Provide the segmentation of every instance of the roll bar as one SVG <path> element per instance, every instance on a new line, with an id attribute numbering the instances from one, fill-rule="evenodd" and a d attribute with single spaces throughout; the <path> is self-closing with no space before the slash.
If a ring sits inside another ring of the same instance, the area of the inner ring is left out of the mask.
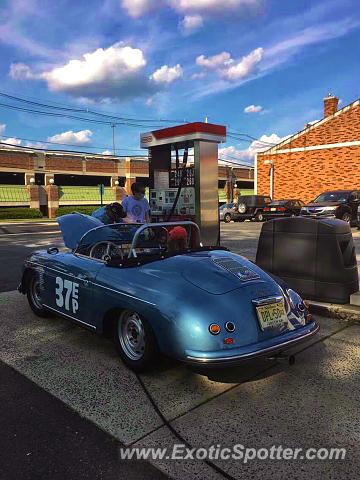
<path id="1" fill-rule="evenodd" d="M 141 233 L 145 230 L 149 228 L 156 227 L 187 226 L 191 226 L 196 228 L 199 239 L 200 246 L 202 246 L 201 238 L 201 234 L 199 226 L 195 223 L 190 221 L 181 221 L 179 222 L 166 222 L 152 223 L 144 224 L 135 232 L 130 249 L 128 256 L 129 259 L 132 256 L 136 257 L 136 252 L 135 250 L 137 241 Z"/>

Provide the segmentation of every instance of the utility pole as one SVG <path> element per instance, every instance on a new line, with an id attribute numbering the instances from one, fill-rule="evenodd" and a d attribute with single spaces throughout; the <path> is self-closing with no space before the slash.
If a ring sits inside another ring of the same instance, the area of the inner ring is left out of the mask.
<path id="1" fill-rule="evenodd" d="M 112 134 L 113 148 L 113 153 L 114 157 L 116 155 L 115 142 L 115 130 L 116 124 L 112 124 L 111 126 L 112 130 Z"/>

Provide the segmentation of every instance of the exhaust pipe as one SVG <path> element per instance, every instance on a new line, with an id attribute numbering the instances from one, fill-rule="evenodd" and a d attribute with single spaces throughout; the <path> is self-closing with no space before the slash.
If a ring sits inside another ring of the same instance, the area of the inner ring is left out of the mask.
<path id="1" fill-rule="evenodd" d="M 289 362 L 287 363 L 291 366 L 295 364 L 295 356 L 293 355 L 287 355 L 280 353 L 267 358 L 267 360 L 273 361 L 284 362 Z"/>

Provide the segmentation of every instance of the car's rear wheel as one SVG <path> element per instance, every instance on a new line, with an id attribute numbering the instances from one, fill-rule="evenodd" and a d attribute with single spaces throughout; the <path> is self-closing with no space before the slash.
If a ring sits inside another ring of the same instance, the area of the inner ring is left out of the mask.
<path id="1" fill-rule="evenodd" d="M 255 221 L 258 222 L 263 222 L 265 220 L 263 212 L 257 212 L 255 216 Z"/>
<path id="2" fill-rule="evenodd" d="M 351 220 L 351 214 L 349 212 L 345 212 L 341 217 L 342 220 L 350 224 Z"/>
<path id="3" fill-rule="evenodd" d="M 27 297 L 30 307 L 35 314 L 40 317 L 48 317 L 52 315 L 47 309 L 43 307 L 41 300 L 40 287 L 40 279 L 36 273 L 32 272 L 28 274 L 27 285 Z"/>
<path id="4" fill-rule="evenodd" d="M 224 222 L 226 223 L 230 223 L 231 221 L 231 215 L 228 213 L 224 215 Z"/>
<path id="5" fill-rule="evenodd" d="M 135 371 L 140 372 L 147 371 L 154 367 L 159 355 L 158 347 L 154 333 L 150 325 L 141 315 L 134 311 L 128 310 L 124 310 L 119 316 L 115 325 L 114 339 L 120 355 L 125 364 Z"/>

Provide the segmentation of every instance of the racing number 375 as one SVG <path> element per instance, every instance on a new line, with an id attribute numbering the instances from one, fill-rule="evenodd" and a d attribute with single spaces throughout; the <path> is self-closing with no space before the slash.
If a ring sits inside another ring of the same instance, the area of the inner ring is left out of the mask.
<path id="1" fill-rule="evenodd" d="M 78 298 L 79 293 L 78 288 L 79 288 L 79 284 L 66 279 L 64 280 L 60 277 L 56 277 L 56 287 L 55 291 L 56 295 L 56 305 L 60 308 L 65 308 L 65 310 L 70 311 L 70 307 L 74 314 L 76 313 L 79 307 Z"/>

